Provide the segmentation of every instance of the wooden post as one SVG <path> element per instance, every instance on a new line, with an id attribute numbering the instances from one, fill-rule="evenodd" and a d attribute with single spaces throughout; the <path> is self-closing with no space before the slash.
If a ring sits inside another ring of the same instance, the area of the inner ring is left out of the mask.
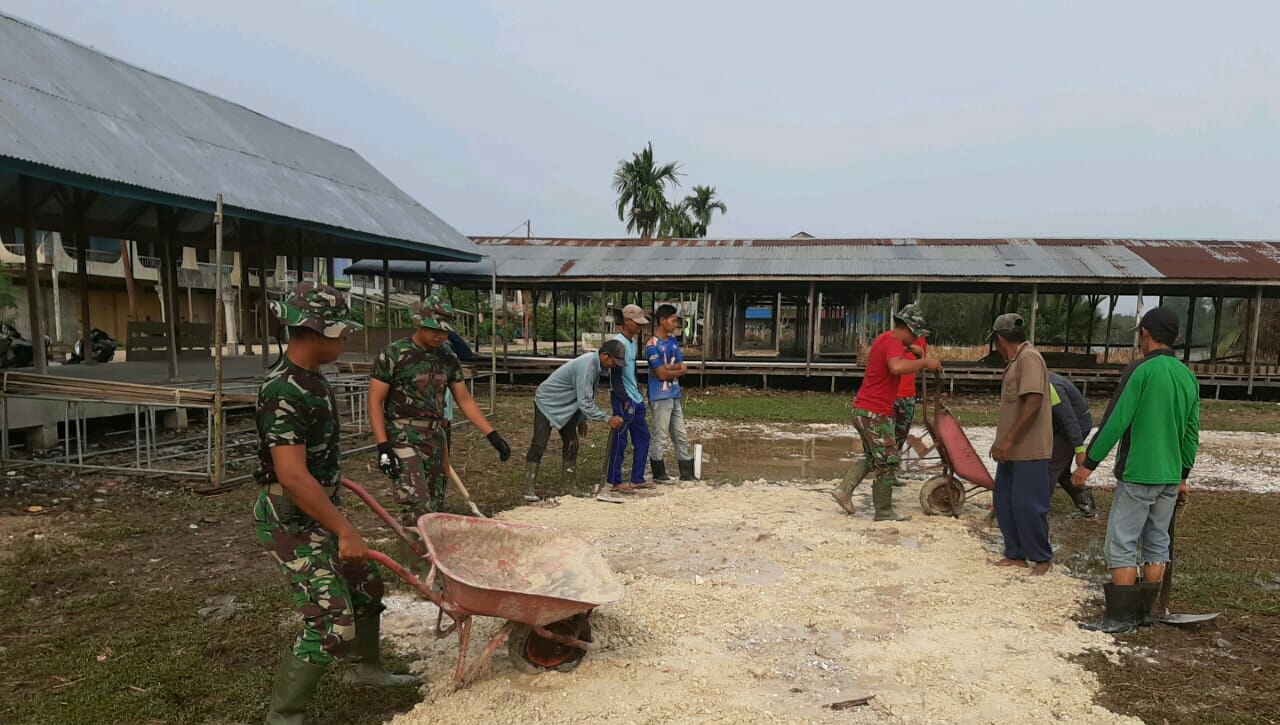
<path id="1" fill-rule="evenodd" d="M 215 488 L 222 486 L 224 476 L 225 448 L 223 422 L 223 384 L 224 320 L 225 306 L 223 300 L 223 197 L 220 192 L 215 199 L 216 208 L 214 217 L 215 239 L 214 337 L 214 396 L 211 417 L 213 449 L 213 460 L 212 483 Z"/>
<path id="2" fill-rule="evenodd" d="M 1136 321 L 1140 324 L 1144 311 L 1144 302 L 1143 287 L 1140 283 L 1138 290 L 1136 312 Z M 1140 330 L 1135 328 L 1134 333 L 1133 352 L 1135 359 L 1139 351 Z"/>
<path id="3" fill-rule="evenodd" d="M 336 267 L 334 258 L 331 256 L 325 258 L 325 274 L 326 284 L 336 288 Z"/>
<path id="4" fill-rule="evenodd" d="M 576 358 L 579 354 L 579 343 L 580 339 L 579 320 L 579 297 L 576 290 L 572 292 L 573 316 L 573 356 Z"/>
<path id="5" fill-rule="evenodd" d="M 41 305 L 38 270 L 37 243 L 30 178 L 20 176 L 20 192 L 24 226 L 24 261 L 29 310 L 30 335 L 33 351 L 33 365 L 35 374 L 47 374 L 47 362 L 43 340 L 43 328 L 40 311 Z"/>
<path id="6" fill-rule="evenodd" d="M 1065 322 L 1064 343 L 1064 353 L 1069 352 L 1071 326 L 1073 313 L 1078 300 L 1077 295 L 1068 294 L 1068 308 Z"/>
<path id="7" fill-rule="evenodd" d="M 508 372 L 509 382 L 513 381 L 513 375 L 509 361 L 509 350 L 508 341 L 509 337 L 507 327 L 509 323 L 506 307 L 507 289 L 504 285 L 502 289 L 503 311 L 503 320 L 504 326 L 502 340 L 503 368 Z"/>
<path id="8" fill-rule="evenodd" d="M 269 342 L 272 329 L 270 322 L 271 318 L 267 282 L 267 266 L 269 258 L 265 241 L 262 240 L 260 250 L 260 263 L 259 284 L 260 306 L 259 315 L 261 327 L 260 341 L 261 345 L 261 357 L 263 369 L 267 369 L 270 363 L 269 352 Z M 258 230 L 262 232 L 262 226 L 258 225 Z"/>
<path id="9" fill-rule="evenodd" d="M 553 356 L 558 357 L 558 328 L 557 324 L 558 320 L 558 291 L 552 290 L 552 332 Z"/>
<path id="10" fill-rule="evenodd" d="M 81 325 L 80 338 L 83 354 L 83 364 L 98 364 L 93 354 L 90 333 L 91 327 L 91 309 L 89 297 L 89 283 L 87 267 L 87 247 L 88 237 L 84 232 L 82 211 L 77 211 L 76 230 L 74 237 L 76 245 L 77 265 L 77 276 L 80 298 L 80 311 Z M 122 258 L 122 262 L 129 261 Z"/>
<path id="11" fill-rule="evenodd" d="M 1184 343 L 1184 362 L 1190 363 L 1190 357 L 1192 348 L 1195 318 L 1195 309 L 1198 303 L 1198 297 L 1190 296 L 1188 302 L 1188 317 Z"/>
<path id="12" fill-rule="evenodd" d="M 1252 324 L 1250 334 L 1249 361 L 1249 373 L 1247 394 L 1251 396 L 1253 392 L 1257 357 L 1257 349 L 1260 325 L 1262 298 L 1262 287 L 1258 285 L 1253 303 L 1252 318 Z"/>
<path id="13" fill-rule="evenodd" d="M 1210 356 L 1209 363 L 1216 363 L 1218 358 L 1218 346 L 1220 334 L 1222 314 L 1224 305 L 1224 301 L 1222 297 L 1216 297 L 1213 299 L 1214 307 L 1214 320 L 1212 334 Z"/>
<path id="14" fill-rule="evenodd" d="M 702 322 L 702 332 L 700 337 L 697 332 L 697 323 L 696 319 L 693 328 L 694 336 L 700 340 L 702 352 L 701 356 L 700 387 L 705 388 L 706 380 L 706 367 L 710 356 L 711 344 L 711 300 L 708 283 L 704 281 L 703 290 L 703 300 L 704 312 Z"/>
<path id="15" fill-rule="evenodd" d="M 387 343 L 389 344 L 391 340 L 392 320 L 390 301 L 389 259 L 385 257 L 382 259 L 383 265 L 382 283 L 383 289 L 383 298 L 385 322 L 385 328 L 387 331 Z"/>
<path id="16" fill-rule="evenodd" d="M 1031 318 L 1029 328 L 1029 342 L 1034 346 L 1036 343 L 1036 335 L 1038 311 L 1038 283 L 1034 283 L 1032 289 Z"/>
<path id="17" fill-rule="evenodd" d="M 810 377 L 813 352 L 816 339 L 815 310 L 815 282 L 811 280 L 809 285 L 807 299 L 807 332 L 805 344 L 806 350 L 806 377 Z"/>
<path id="18" fill-rule="evenodd" d="M 526 334 L 532 342 L 532 353 L 536 356 L 538 352 L 537 347 L 537 320 L 538 290 L 531 290 L 530 295 L 530 315 L 525 318 L 531 321 L 526 328 Z"/>
<path id="19" fill-rule="evenodd" d="M 1103 363 L 1105 364 L 1109 361 L 1110 337 L 1113 325 L 1114 309 L 1118 299 L 1118 295 L 1113 294 L 1108 296 L 1109 300 L 1109 306 L 1104 344 L 1104 356 Z"/>
<path id="20" fill-rule="evenodd" d="M 168 358 L 169 380 L 177 380 L 179 375 L 178 360 L 178 346 L 179 342 L 178 329 L 177 296 L 177 266 L 180 262 L 175 257 L 171 235 L 173 223 L 173 211 L 164 207 L 157 208 L 160 225 L 160 235 L 158 243 L 160 247 L 163 285 Z"/>
<path id="21" fill-rule="evenodd" d="M 250 330 L 252 321 L 249 312 L 248 295 L 251 288 L 248 273 L 248 256 L 244 250 L 248 248 L 244 243 L 245 234 L 252 227 L 246 227 L 245 222 L 238 222 L 236 228 L 236 236 L 240 243 L 241 248 L 240 257 L 240 275 L 237 301 L 238 317 L 240 325 L 240 340 L 245 344 L 244 355 L 252 355 L 251 346 L 256 336 Z"/>

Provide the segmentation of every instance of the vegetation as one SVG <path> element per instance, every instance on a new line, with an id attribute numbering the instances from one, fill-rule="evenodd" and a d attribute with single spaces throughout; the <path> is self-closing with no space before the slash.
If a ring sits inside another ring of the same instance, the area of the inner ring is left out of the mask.
<path id="1" fill-rule="evenodd" d="M 713 215 L 717 210 L 722 215 L 727 213 L 727 205 L 717 197 L 715 187 L 695 185 L 692 194 L 673 202 L 667 199 L 666 192 L 679 186 L 680 164 L 676 162 L 660 165 L 655 160 L 650 142 L 642 151 L 634 153 L 630 161 L 620 161 L 613 177 L 612 188 L 618 196 L 617 211 L 619 220 L 627 222 L 627 232 L 636 232 L 644 239 L 652 238 L 656 231 L 659 236 L 675 238 L 700 238 L 706 236 Z"/>

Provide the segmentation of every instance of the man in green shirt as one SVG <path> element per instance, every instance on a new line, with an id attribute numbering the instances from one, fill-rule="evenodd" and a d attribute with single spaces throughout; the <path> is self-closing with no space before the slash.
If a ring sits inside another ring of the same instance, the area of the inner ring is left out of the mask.
<path id="1" fill-rule="evenodd" d="M 1083 488 L 1092 472 L 1118 442 L 1119 446 L 1115 468 L 1117 482 L 1109 516 L 1104 550 L 1112 580 L 1104 586 L 1106 613 L 1101 623 L 1080 626 L 1113 634 L 1154 623 L 1153 610 L 1159 595 L 1164 569 L 1169 560 L 1169 525 L 1179 499 L 1185 499 L 1187 478 L 1195 462 L 1199 436 L 1199 384 L 1193 373 L 1176 358 L 1171 347 L 1180 332 L 1176 312 L 1158 306 L 1141 318 L 1139 344 L 1145 357 L 1131 364 L 1122 377 L 1084 459 L 1073 476 L 1074 485 Z M 1141 584 L 1138 580 L 1139 548 L 1143 565 Z"/>

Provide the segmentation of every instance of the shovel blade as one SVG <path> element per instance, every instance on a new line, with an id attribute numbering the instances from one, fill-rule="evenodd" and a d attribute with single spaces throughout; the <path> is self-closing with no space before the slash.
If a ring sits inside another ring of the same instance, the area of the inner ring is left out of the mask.
<path id="1" fill-rule="evenodd" d="M 1220 616 L 1220 612 L 1196 614 L 1169 614 L 1158 619 L 1161 623 L 1178 626 L 1192 625 L 1211 621 Z"/>

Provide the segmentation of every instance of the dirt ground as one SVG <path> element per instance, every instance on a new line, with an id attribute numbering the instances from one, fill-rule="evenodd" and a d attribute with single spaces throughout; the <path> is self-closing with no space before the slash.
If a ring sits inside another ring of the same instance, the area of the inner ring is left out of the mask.
<path id="1" fill-rule="evenodd" d="M 990 723 L 1072 721 L 1098 723 L 1138 722 L 1093 705 L 1098 681 L 1070 658 L 1090 650 L 1115 655 L 1113 638 L 1079 630 L 1070 618 L 1088 597 L 1083 583 L 1061 570 L 1041 579 L 991 565 L 995 556 L 970 529 L 984 516 L 980 509 L 961 519 L 923 519 L 891 524 L 871 522 L 868 513 L 850 518 L 834 506 L 822 485 L 756 482 L 738 486 L 681 485 L 618 507 L 575 498 L 509 511 L 503 518 L 527 523 L 574 528 L 605 556 L 627 587 L 624 601 L 601 609 L 592 620 L 605 649 L 592 654 L 571 674 L 522 675 L 504 658 L 496 658 L 491 673 L 463 691 L 442 687 L 454 665 L 453 641 L 428 645 L 426 658 L 414 665 L 436 684 L 423 704 L 392 722 L 401 725 L 435 723 L 444 711 L 456 723 L 530 722 L 739 723 Z M 874 695 L 867 707 L 833 712 L 830 704 Z M 490 634 L 499 623 L 488 620 L 475 634 Z M 906 488 L 897 495 L 909 502 L 917 493 Z"/>
<path id="2" fill-rule="evenodd" d="M 812 425 L 814 395 L 731 396 L 747 416 L 691 420 L 707 457 L 708 484 L 665 489 L 664 495 L 617 506 L 564 496 L 589 490 L 600 477 L 604 435 L 595 429 L 585 441 L 577 477 L 560 477 L 552 443 L 538 488 L 557 502 L 518 509 L 522 453 L 528 439 L 528 395 L 506 392 L 495 418 L 517 455 L 501 466 L 484 439 L 465 429 L 455 437 L 454 460 L 482 509 L 519 520 L 582 531 L 618 571 L 627 589 L 625 599 L 596 613 L 596 632 L 606 645 L 572 674 L 516 675 L 502 651 L 474 687 L 455 693 L 449 683 L 457 640 L 428 637 L 429 607 L 392 582 L 386 641 L 393 670 L 424 669 L 430 687 L 382 691 L 345 685 L 337 668 L 326 677 L 309 718 L 314 725 L 376 725 L 400 714 L 399 724 L 438 719 L 493 723 L 521 721 L 730 722 L 1133 722 L 1108 713 L 1136 716 L 1153 725 L 1264 725 L 1280 710 L 1274 683 L 1280 675 L 1280 538 L 1275 532 L 1280 496 L 1273 494 L 1280 437 L 1207 431 L 1199 482 L 1221 488 L 1198 492 L 1180 526 L 1175 601 L 1182 611 L 1223 611 L 1218 623 L 1192 632 L 1163 627 L 1114 639 L 1075 630 L 1074 620 L 1096 616 L 1103 572 L 1099 551 L 1105 519 L 1069 520 L 1064 496 L 1057 495 L 1050 522 L 1060 567 L 1039 582 L 988 567 L 995 532 L 980 525 L 988 498 L 977 496 L 962 521 L 931 518 L 886 526 L 840 514 L 824 493 L 854 453 L 843 400 L 830 400 Z M 25 469 L 0 478 L 0 699 L 0 722 L 23 725 L 194 724 L 240 725 L 261 722 L 277 653 L 298 631 L 284 588 L 250 533 L 251 487 L 208 498 L 185 492 L 172 481 Z M 391 535 L 352 499 L 346 509 L 375 546 L 397 554 Z M 345 471 L 385 497 L 386 485 L 365 454 L 345 462 Z M 1280 413 L 1255 408 L 1251 424 L 1269 432 L 1280 424 Z M 833 712 L 824 706 L 869 695 L 871 704 Z M 919 514 L 911 491 L 898 492 L 901 509 Z M 785 427 L 750 416 L 785 412 Z M 478 624 L 474 648 L 496 622 Z M 982 426 L 970 429 L 981 451 Z M 1097 494 L 1105 512 L 1110 494 Z"/>

